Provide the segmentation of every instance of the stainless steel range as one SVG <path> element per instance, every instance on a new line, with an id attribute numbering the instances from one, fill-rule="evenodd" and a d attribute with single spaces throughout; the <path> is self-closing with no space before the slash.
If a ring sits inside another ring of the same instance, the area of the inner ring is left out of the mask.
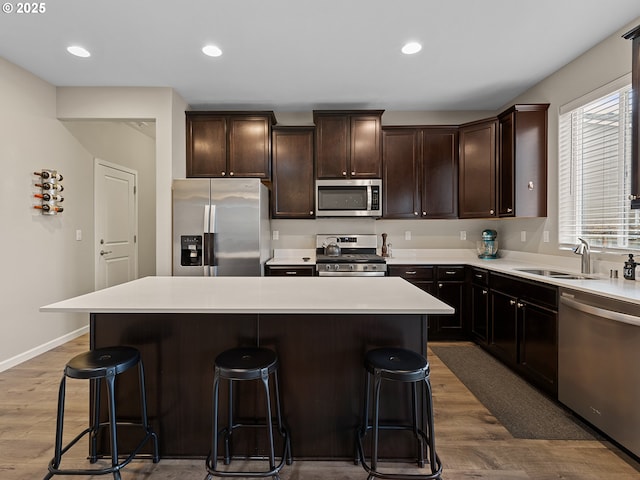
<path id="1" fill-rule="evenodd" d="M 357 235 L 341 235 L 319 234 L 316 239 L 316 270 L 319 276 L 385 276 L 387 267 L 384 257 L 376 254 L 377 244 L 377 236 L 373 234 Z"/>

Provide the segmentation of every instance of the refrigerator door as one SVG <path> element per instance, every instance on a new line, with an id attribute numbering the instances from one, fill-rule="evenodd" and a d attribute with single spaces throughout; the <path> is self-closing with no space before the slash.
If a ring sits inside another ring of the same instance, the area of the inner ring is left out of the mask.
<path id="1" fill-rule="evenodd" d="M 202 276 L 210 272 L 205 260 L 209 258 L 208 249 L 209 245 L 207 241 L 210 235 L 205 235 L 205 225 L 209 222 L 205 219 L 210 208 L 210 179 L 187 179 L 185 180 L 175 180 L 172 187 L 173 205 L 172 217 L 173 221 L 172 241 L 173 245 L 173 276 Z"/>
<path id="2" fill-rule="evenodd" d="M 236 179 L 211 179 L 211 205 L 215 207 L 215 223 L 214 250 L 216 274 L 220 276 L 262 276 L 261 253 L 261 232 L 263 225 L 261 218 L 261 189 L 265 188 L 258 179 Z"/>

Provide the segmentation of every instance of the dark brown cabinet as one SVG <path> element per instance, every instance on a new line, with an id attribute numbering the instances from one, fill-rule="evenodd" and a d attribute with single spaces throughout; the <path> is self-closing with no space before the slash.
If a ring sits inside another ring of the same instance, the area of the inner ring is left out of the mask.
<path id="1" fill-rule="evenodd" d="M 631 168 L 631 191 L 630 200 L 632 209 L 640 209 L 640 95 L 636 94 L 640 91 L 640 26 L 638 26 L 625 34 L 624 38 L 632 41 L 632 89 L 634 93 L 632 97 L 632 134 L 632 140 L 631 153 L 632 157 Z"/>
<path id="2" fill-rule="evenodd" d="M 556 287 L 536 282 L 521 280 L 511 276 L 491 272 L 490 278 L 491 312 L 491 329 L 489 349 L 498 357 L 528 380 L 553 396 L 557 397 L 557 361 L 558 353 L 557 330 L 558 326 L 557 313 L 558 304 Z"/>
<path id="3" fill-rule="evenodd" d="M 490 218 L 497 217 L 496 202 L 496 137 L 497 119 L 488 119 L 470 123 L 461 126 L 459 132 L 459 218 Z"/>
<path id="4" fill-rule="evenodd" d="M 272 160 L 273 176 L 271 204 L 273 218 L 314 218 L 315 214 L 314 181 L 314 163 L 313 159 L 314 145 L 314 127 L 274 127 L 272 138 Z"/>
<path id="5" fill-rule="evenodd" d="M 275 266 L 271 265 L 267 265 L 265 268 L 265 276 L 314 276 L 315 272 L 314 270 L 314 266 L 286 265 L 281 265 Z"/>
<path id="6" fill-rule="evenodd" d="M 199 112 L 186 112 L 186 169 L 187 177 L 253 177 L 269 179 L 271 175 L 271 128 L 276 122 L 273 112 Z"/>
<path id="7" fill-rule="evenodd" d="M 453 127 L 388 127 L 383 129 L 383 171 L 384 187 L 383 218 L 457 218 L 458 166 L 457 151 L 458 147 L 457 128 Z"/>
<path id="8" fill-rule="evenodd" d="M 370 111 L 314 111 L 313 116 L 316 127 L 316 178 L 320 179 L 329 178 L 381 178 L 382 165 L 381 118 L 383 111 L 379 110 Z"/>
<path id="9" fill-rule="evenodd" d="M 451 340 L 466 339 L 468 335 L 464 314 L 465 267 L 457 265 L 453 266 L 409 265 L 388 265 L 388 276 L 399 276 L 451 306 L 455 309 L 455 313 L 451 315 L 431 315 L 428 319 L 428 334 L 430 340 Z"/>
<path id="10" fill-rule="evenodd" d="M 547 111 L 550 104 L 516 104 L 498 116 L 498 144 L 499 148 L 497 172 L 497 195 L 498 217 L 545 217 L 547 213 Z"/>

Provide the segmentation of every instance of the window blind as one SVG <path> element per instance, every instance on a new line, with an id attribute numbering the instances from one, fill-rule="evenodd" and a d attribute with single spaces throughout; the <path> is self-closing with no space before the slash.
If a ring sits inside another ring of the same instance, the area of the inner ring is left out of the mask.
<path id="1" fill-rule="evenodd" d="M 631 165 L 631 85 L 628 84 L 574 108 L 561 110 L 559 122 L 559 242 L 561 246 L 575 245 L 579 237 L 588 241 L 591 246 L 605 251 L 609 249 L 640 249 L 639 210 L 630 210 Z"/>

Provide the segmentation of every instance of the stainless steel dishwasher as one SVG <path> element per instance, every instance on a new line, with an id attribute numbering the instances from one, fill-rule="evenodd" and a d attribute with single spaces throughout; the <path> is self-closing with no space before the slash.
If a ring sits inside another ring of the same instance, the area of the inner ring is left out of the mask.
<path id="1" fill-rule="evenodd" d="M 640 457 L 640 305 L 573 290 L 560 289 L 558 348 L 558 397 L 561 402 L 634 454 Z"/>

